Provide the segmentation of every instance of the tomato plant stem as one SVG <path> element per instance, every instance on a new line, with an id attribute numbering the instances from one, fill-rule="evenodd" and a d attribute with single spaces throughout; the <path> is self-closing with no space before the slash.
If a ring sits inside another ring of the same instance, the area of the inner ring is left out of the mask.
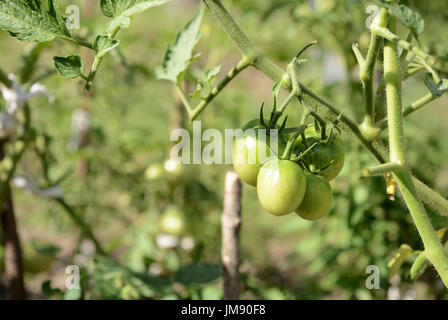
<path id="1" fill-rule="evenodd" d="M 11 88 L 12 86 L 12 82 L 4 72 L 0 69 L 0 82 L 4 84 L 7 88 Z"/>
<path id="2" fill-rule="evenodd" d="M 102 61 L 103 57 L 102 55 L 101 57 L 97 55 L 96 54 L 89 74 L 87 77 L 83 78 L 86 82 L 85 87 L 86 90 L 90 91 L 91 89 L 92 84 L 95 77 L 98 69 Z M 114 38 L 120 29 L 120 27 L 118 26 L 114 28 L 114 29 L 109 36 L 110 38 Z M 90 48 L 93 49 L 93 46 Z"/>
<path id="3" fill-rule="evenodd" d="M 374 33 L 371 33 L 371 38 L 369 47 L 366 59 L 364 63 L 360 66 L 360 78 L 362 82 L 363 86 L 364 96 L 364 124 L 370 127 L 374 125 L 375 108 L 374 99 L 374 90 L 373 92 L 374 76 L 375 66 L 381 42 L 381 38 L 377 37 Z"/>
<path id="4" fill-rule="evenodd" d="M 427 264 L 428 261 L 427 260 L 425 252 L 424 251 L 420 253 L 415 260 L 410 270 L 410 279 L 413 281 L 417 278 L 421 271 Z"/>
<path id="5" fill-rule="evenodd" d="M 363 171 L 363 175 L 365 176 L 380 175 L 385 174 L 389 172 L 393 172 L 399 169 L 400 165 L 394 162 L 391 162 L 383 164 L 373 167 L 364 169 Z"/>
<path id="6" fill-rule="evenodd" d="M 388 40 L 413 53 L 417 56 L 421 58 L 430 64 L 436 63 L 436 59 L 422 50 L 418 47 L 413 45 L 409 42 L 400 38 L 400 37 L 395 34 L 388 29 L 384 27 L 379 26 L 375 26 L 371 28 L 372 32 L 381 37 Z"/>
<path id="7" fill-rule="evenodd" d="M 408 106 L 404 108 L 402 113 L 403 117 L 405 117 L 409 115 L 435 100 L 435 97 L 431 94 L 433 93 L 428 93 L 419 99 L 415 101 Z M 382 129 L 388 128 L 387 127 L 387 118 L 385 118 L 378 122 L 377 121 L 377 126 Z"/>
<path id="8" fill-rule="evenodd" d="M 176 91 L 183 104 L 186 109 L 189 115 L 193 113 L 193 109 L 185 94 L 182 89 L 180 84 L 179 84 L 177 85 L 176 86 Z"/>
<path id="9" fill-rule="evenodd" d="M 68 37 L 66 37 L 62 39 L 64 39 L 80 46 L 82 46 L 87 48 L 93 50 L 93 48 L 92 44 L 80 39 L 76 38 Z"/>

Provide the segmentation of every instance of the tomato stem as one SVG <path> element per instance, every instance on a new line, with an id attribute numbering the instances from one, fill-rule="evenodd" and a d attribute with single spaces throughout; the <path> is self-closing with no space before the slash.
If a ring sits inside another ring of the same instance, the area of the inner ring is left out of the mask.
<path id="1" fill-rule="evenodd" d="M 402 83 L 401 68 L 398 55 L 398 50 L 396 41 L 387 39 L 385 42 L 384 49 L 384 69 L 386 88 L 389 139 L 390 151 L 390 160 L 400 166 L 393 173 L 395 179 L 410 212 L 424 245 L 427 258 L 432 263 L 439 274 L 446 287 L 448 287 L 448 258 L 441 243 L 437 237 L 415 187 L 408 166 L 405 152 L 403 127 L 402 104 Z M 389 28 L 394 31 L 396 27 L 395 24 L 395 19 L 390 17 Z"/>

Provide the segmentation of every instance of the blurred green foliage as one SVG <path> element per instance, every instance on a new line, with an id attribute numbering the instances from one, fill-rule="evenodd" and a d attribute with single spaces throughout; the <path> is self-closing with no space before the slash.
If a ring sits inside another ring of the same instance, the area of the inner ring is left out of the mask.
<path id="1" fill-rule="evenodd" d="M 120 31 L 120 55 L 115 52 L 105 59 L 95 80 L 93 94 L 87 97 L 80 82 L 67 80 L 55 75 L 42 80 L 56 100 L 51 106 L 43 97 L 31 102 L 34 126 L 52 137 L 49 141 L 53 157 L 49 173 L 53 180 L 68 172 L 61 185 L 67 201 L 82 213 L 82 217 L 94 230 L 109 253 L 109 258 L 97 256 L 87 249 L 88 243 L 57 204 L 48 199 L 37 198 L 22 189 L 13 189 L 21 237 L 25 244 L 46 241 L 59 249 L 51 268 L 37 275 L 27 274 L 27 284 L 35 297 L 61 298 L 146 299 L 218 299 L 222 297 L 220 263 L 220 215 L 222 210 L 223 178 L 230 165 L 184 165 L 180 174 L 164 171 L 160 178 L 144 178 L 148 165 L 157 164 L 161 167 L 168 156 L 170 145 L 169 136 L 179 112 L 178 102 L 170 83 L 155 80 L 154 68 L 162 62 L 166 45 L 195 13 L 198 1 L 176 1 L 135 17 L 131 28 Z M 399 195 L 395 202 L 386 199 L 384 178 L 361 178 L 361 169 L 375 164 L 373 158 L 347 135 L 343 135 L 347 155 L 346 164 L 340 176 L 333 182 L 334 200 L 330 216 L 320 222 L 309 222 L 292 215 L 279 218 L 264 212 L 257 202 L 255 189 L 245 186 L 243 193 L 242 260 L 243 298 L 276 299 L 381 299 L 389 297 L 388 263 L 403 242 L 420 251 L 423 246 Z M 279 64 L 284 64 L 310 41 L 318 40 L 318 44 L 307 53 L 308 62 L 302 66 L 298 74 L 300 80 L 336 104 L 346 113 L 359 119 L 362 108 L 362 92 L 351 47 L 353 42 L 358 42 L 363 53 L 368 48 L 365 7 L 375 2 L 350 0 L 280 1 L 226 0 L 229 9 L 252 40 Z M 410 117 L 406 123 L 406 134 L 409 159 L 415 174 L 443 195 L 448 196 L 448 143 L 446 139 L 447 98 L 443 97 Z M 270 104 L 272 83 L 257 71 L 249 69 L 237 78 L 201 115 L 203 128 L 237 128 L 256 116 L 262 100 Z M 239 60 L 239 52 L 207 13 L 202 27 L 203 37 L 196 50 L 203 53 L 192 67 L 203 71 L 218 65 L 223 65 L 218 78 Z M 419 1 L 407 1 L 411 7 L 416 6 L 427 21 L 421 44 L 440 55 L 447 54 L 448 33 L 438 32 L 447 28 L 446 0 L 432 1 L 430 7 Z M 408 292 L 421 299 L 440 299 L 448 297 L 432 269 L 412 285 L 406 281 L 413 257 L 407 260 L 399 272 L 398 286 L 403 296 Z M 73 134 L 70 126 L 72 113 L 79 108 L 91 108 L 92 121 L 89 144 L 77 151 L 67 151 L 67 145 Z M 20 42 L 1 31 L 0 36 L 0 67 L 7 72 L 15 72 L 22 62 L 19 56 L 34 45 Z M 159 230 L 158 219 L 168 207 L 174 205 L 181 209 L 186 217 L 187 231 L 182 237 L 164 239 Z M 81 37 L 101 31 L 105 24 L 98 7 L 89 5 L 87 1 L 77 1 L 81 9 L 81 30 L 74 31 Z M 58 40 L 45 48 L 37 65 L 36 76 L 53 69 L 51 56 L 77 52 L 87 60 L 88 52 Z M 60 281 L 68 264 L 82 265 L 83 292 L 66 291 Z M 421 74 L 405 82 L 404 102 L 409 103 L 426 93 Z M 366 268 L 369 264 L 379 266 L 381 273 L 380 290 L 366 290 Z M 35 156 L 26 153 L 23 165 L 45 186 L 41 169 Z M 88 161 L 88 174 L 80 180 L 76 170 L 82 161 Z M 295 105 L 288 110 L 290 122 L 300 120 L 299 106 Z M 448 226 L 448 219 L 433 216 L 438 229 Z M 328 70 L 342 70 L 333 77 L 326 77 Z M 71 1 L 60 1 L 60 7 L 65 8 Z"/>

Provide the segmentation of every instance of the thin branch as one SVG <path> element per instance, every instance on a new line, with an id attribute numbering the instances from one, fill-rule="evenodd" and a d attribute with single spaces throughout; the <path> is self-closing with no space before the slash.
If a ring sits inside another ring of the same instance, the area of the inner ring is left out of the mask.
<path id="1" fill-rule="evenodd" d="M 365 111 L 364 116 L 364 124 L 369 127 L 372 127 L 374 124 L 375 111 L 374 96 L 374 91 L 373 87 L 374 81 L 374 74 L 376 61 L 382 39 L 378 37 L 373 33 L 371 33 L 371 38 L 366 59 L 364 63 L 360 65 L 360 71 L 359 75 L 363 85 L 364 95 L 364 107 Z"/>
<path id="2" fill-rule="evenodd" d="M 89 75 L 85 78 L 86 82 L 85 87 L 86 90 L 90 91 L 95 77 L 99 67 L 102 61 L 104 56 L 99 57 L 96 54 Z M 120 29 L 118 25 L 112 32 L 109 36 L 112 40 L 114 38 Z"/>
<path id="3" fill-rule="evenodd" d="M 363 175 L 366 176 L 380 175 L 385 174 L 390 172 L 394 172 L 400 169 L 402 167 L 396 163 L 392 162 L 387 163 L 383 164 L 373 167 L 363 169 Z"/>
<path id="4" fill-rule="evenodd" d="M 62 39 L 66 40 L 73 43 L 87 48 L 93 50 L 93 46 L 92 44 L 85 41 L 81 39 L 68 37 L 63 37 Z"/>
<path id="5" fill-rule="evenodd" d="M 405 117 L 425 106 L 436 99 L 432 94 L 433 93 L 428 93 L 419 99 L 415 101 L 408 106 L 403 109 L 402 116 Z M 377 126 L 382 129 L 388 128 L 387 127 L 387 118 L 385 118 L 377 122 Z"/>
<path id="6" fill-rule="evenodd" d="M 437 271 L 445 285 L 448 287 L 448 257 L 432 226 L 431 222 L 421 201 L 412 179 L 407 163 L 404 141 L 402 109 L 402 87 L 401 67 L 399 63 L 398 51 L 396 42 L 392 40 L 386 40 L 384 48 L 384 70 L 386 86 L 387 110 L 390 153 L 390 159 L 401 166 L 400 170 L 395 170 L 394 175 L 395 179 L 413 219 L 416 227 L 424 245 L 426 255 Z M 394 31 L 395 27 L 395 20 L 391 18 L 390 26 Z"/>
<path id="7" fill-rule="evenodd" d="M 421 58 L 430 64 L 434 64 L 437 62 L 435 57 L 428 54 L 419 48 L 420 47 L 415 46 L 407 41 L 402 39 L 388 29 L 384 27 L 376 26 L 372 25 L 371 30 L 374 33 L 378 36 L 382 37 L 387 40 L 393 42 L 398 45 L 404 49 L 408 50 Z"/>
<path id="8" fill-rule="evenodd" d="M 21 300 L 26 299 L 27 296 L 23 277 L 23 272 L 22 253 L 19 235 L 17 231 L 17 227 L 11 192 L 10 185 L 9 187 L 10 174 L 7 174 L 7 181 L 2 181 L 1 188 L 1 196 L 2 200 L 0 201 L 1 219 L 2 231 L 4 246 L 4 265 L 8 288 L 9 299 L 17 299 Z M 4 157 L 3 150 L 3 141 L 0 146 L 0 158 Z"/>

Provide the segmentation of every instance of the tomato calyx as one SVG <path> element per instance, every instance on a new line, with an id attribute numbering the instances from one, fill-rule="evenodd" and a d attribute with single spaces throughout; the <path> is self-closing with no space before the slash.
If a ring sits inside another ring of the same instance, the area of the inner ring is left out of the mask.
<path id="1" fill-rule="evenodd" d="M 323 176 L 329 180 L 331 180 L 338 175 L 343 165 L 345 157 L 344 154 L 344 150 L 342 141 L 339 137 L 340 131 L 335 122 L 329 126 L 323 125 L 317 120 L 313 125 L 307 127 L 304 133 L 298 136 L 294 143 L 294 152 L 297 156 L 293 160 L 297 161 L 305 171 Z"/>

